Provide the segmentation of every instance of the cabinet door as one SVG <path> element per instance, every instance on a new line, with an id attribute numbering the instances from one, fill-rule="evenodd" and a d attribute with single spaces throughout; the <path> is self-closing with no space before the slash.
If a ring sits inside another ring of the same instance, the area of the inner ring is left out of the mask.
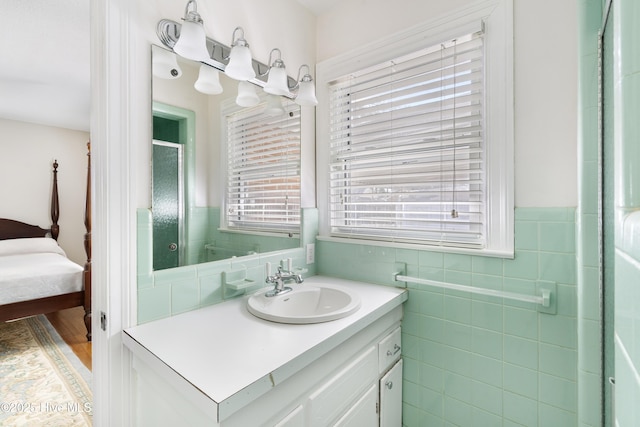
<path id="1" fill-rule="evenodd" d="M 277 423 L 274 427 L 295 427 L 304 425 L 304 415 L 303 406 L 299 405 L 290 413 L 283 419 Z"/>
<path id="2" fill-rule="evenodd" d="M 369 389 L 370 385 L 375 382 L 378 377 L 377 371 L 378 367 L 377 352 L 375 346 L 371 346 L 358 357 L 350 363 L 310 395 L 305 406 L 309 412 L 310 427 L 320 427 L 330 425 L 343 414 Z"/>
<path id="3" fill-rule="evenodd" d="M 378 424 L 377 404 L 378 390 L 378 384 L 376 383 L 351 407 L 347 413 L 337 421 L 334 427 L 367 426 L 377 426 Z"/>
<path id="4" fill-rule="evenodd" d="M 380 379 L 380 427 L 398 427 L 402 425 L 402 358 Z"/>

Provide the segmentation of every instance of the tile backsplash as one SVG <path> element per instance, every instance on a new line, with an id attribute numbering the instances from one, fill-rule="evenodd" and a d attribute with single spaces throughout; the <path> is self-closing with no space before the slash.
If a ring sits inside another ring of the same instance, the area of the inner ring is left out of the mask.
<path id="1" fill-rule="evenodd" d="M 315 264 L 306 264 L 306 254 L 302 247 L 291 249 L 285 249 L 218 261 L 202 263 L 153 272 L 152 267 L 152 232 L 151 213 L 149 209 L 137 209 L 137 237 L 138 323 L 144 323 L 218 303 L 264 286 L 265 278 L 265 263 L 269 262 L 274 266 L 288 258 L 292 258 L 294 267 L 301 267 L 307 269 L 306 276 L 313 275 L 315 271 Z M 314 243 L 317 232 L 317 209 L 305 207 L 302 211 L 302 223 L 301 242 L 306 243 Z M 242 275 L 247 287 L 239 291 L 235 288 L 225 286 L 224 277 L 238 277 Z M 198 216 L 215 215 L 215 208 L 213 213 L 204 214 Z M 205 245 L 203 240 L 200 246 Z"/>
<path id="2" fill-rule="evenodd" d="M 557 314 L 540 313 L 534 304 L 410 284 L 403 323 L 404 389 L 403 417 L 405 426 L 442 425 L 489 425 L 568 426 L 577 424 L 577 287 L 574 208 L 517 208 L 515 214 L 515 258 L 507 259 L 323 241 L 317 243 L 318 273 L 393 286 L 392 274 L 397 262 L 406 263 L 407 275 L 427 279 L 534 295 L 538 281 L 556 282 L 557 287 Z"/>

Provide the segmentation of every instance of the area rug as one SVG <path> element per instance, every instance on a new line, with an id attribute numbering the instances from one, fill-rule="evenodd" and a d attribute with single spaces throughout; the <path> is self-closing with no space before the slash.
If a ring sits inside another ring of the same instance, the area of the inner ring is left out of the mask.
<path id="1" fill-rule="evenodd" d="M 53 427 L 92 426 L 92 412 L 91 373 L 80 361 L 51 325 L 45 316 L 41 315 L 13 322 L 0 323 L 0 426 L 49 426 Z"/>

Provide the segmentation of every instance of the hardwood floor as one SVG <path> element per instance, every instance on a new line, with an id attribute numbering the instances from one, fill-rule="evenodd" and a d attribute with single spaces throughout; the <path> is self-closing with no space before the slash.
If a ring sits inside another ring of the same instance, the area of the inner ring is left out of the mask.
<path id="1" fill-rule="evenodd" d="M 92 367 L 92 344 L 86 340 L 86 332 L 83 319 L 85 310 L 81 307 L 75 307 L 67 309 L 45 315 L 66 343 L 70 346 L 72 350 L 90 371 Z"/>

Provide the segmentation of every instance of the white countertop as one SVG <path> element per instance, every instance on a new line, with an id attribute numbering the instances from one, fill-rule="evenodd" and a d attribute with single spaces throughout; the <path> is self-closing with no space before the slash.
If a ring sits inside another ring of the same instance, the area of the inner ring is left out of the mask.
<path id="1" fill-rule="evenodd" d="M 225 412 L 233 412 L 287 378 L 407 300 L 405 289 L 363 283 L 321 276 L 314 276 L 306 279 L 300 286 L 323 282 L 346 287 L 358 293 L 361 299 L 361 307 L 357 312 L 345 318 L 323 323 L 300 325 L 275 323 L 257 318 L 246 310 L 246 296 L 204 308 L 130 328 L 125 331 L 123 341 L 136 355 L 143 356 L 141 352 L 149 352 L 217 404 L 229 406 Z"/>

